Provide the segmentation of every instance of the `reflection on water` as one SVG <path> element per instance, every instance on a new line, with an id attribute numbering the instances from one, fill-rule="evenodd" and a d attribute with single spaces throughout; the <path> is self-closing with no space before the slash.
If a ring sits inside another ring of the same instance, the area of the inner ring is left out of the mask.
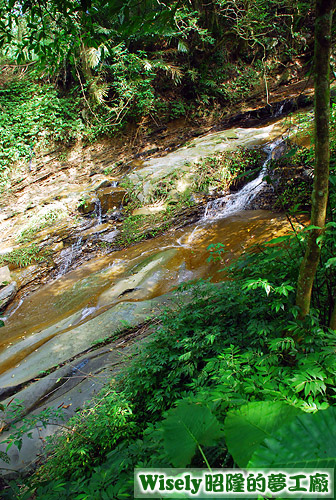
<path id="1" fill-rule="evenodd" d="M 91 318 L 107 308 L 121 301 L 137 301 L 149 299 L 171 291 L 184 281 L 208 278 L 215 282 L 223 279 L 223 272 L 218 272 L 224 265 L 219 263 L 208 262 L 209 253 L 206 248 L 211 244 L 222 242 L 227 250 L 224 258 L 227 263 L 241 253 L 245 248 L 291 229 L 284 216 L 264 211 L 244 211 L 223 219 L 212 221 L 204 220 L 189 227 L 171 231 L 157 238 L 139 243 L 129 248 L 92 261 L 45 286 L 29 296 L 11 316 L 1 330 L 1 350 L 5 350 L 13 343 L 19 341 L 16 347 L 20 350 L 20 339 L 26 339 L 21 345 L 29 343 L 29 351 L 41 344 L 40 332 L 50 326 L 55 325 L 77 311 L 77 315 L 70 323 L 66 321 L 57 330 L 53 329 L 51 337 Z M 5 369 L 9 369 L 7 360 Z"/>
<path id="2" fill-rule="evenodd" d="M 12 308 L 5 319 L 6 326 L 0 329 L 0 373 L 9 369 L 54 336 L 70 330 L 76 325 L 86 322 L 108 308 L 120 302 L 147 300 L 171 291 L 187 280 L 210 279 L 215 282 L 224 279 L 226 273 L 220 272 L 224 265 L 218 262 L 208 262 L 209 253 L 207 249 L 210 244 L 221 243 L 225 245 L 225 263 L 229 262 L 249 246 L 264 241 L 291 229 L 284 216 L 264 211 L 250 211 L 242 210 L 262 181 L 262 174 L 230 199 L 217 200 L 206 212 L 210 219 L 204 218 L 196 224 L 176 230 L 172 229 L 164 235 L 137 244 L 131 247 L 100 258 L 94 259 L 71 272 L 67 272 L 72 262 L 81 252 L 81 239 L 77 240 L 70 248 L 63 251 L 64 268 L 57 279 L 32 294 Z M 251 129 L 235 129 L 208 134 L 193 140 L 189 144 L 161 158 L 155 158 L 142 162 L 135 171 L 140 177 L 150 175 L 152 180 L 164 171 L 165 175 L 172 169 L 186 167 L 186 161 L 198 161 L 210 154 L 235 148 L 240 145 L 249 146 L 264 144 L 282 135 L 289 127 L 282 120 L 270 125 Z M 113 241 L 117 231 L 113 229 L 104 235 L 105 241 Z M 231 213 L 225 218 L 217 218 L 219 208 Z M 96 204 L 97 223 L 101 223 L 101 206 Z M 273 153 L 270 145 L 268 161 Z M 92 228 L 87 228 L 86 234 L 92 233 Z M 97 226 L 94 231 L 107 229 Z"/>

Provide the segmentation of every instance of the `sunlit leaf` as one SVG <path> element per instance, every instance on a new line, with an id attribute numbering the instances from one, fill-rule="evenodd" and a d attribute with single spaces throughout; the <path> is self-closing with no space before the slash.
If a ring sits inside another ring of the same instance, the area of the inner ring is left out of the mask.
<path id="1" fill-rule="evenodd" d="M 265 439 L 273 434 L 284 422 L 288 422 L 301 412 L 300 410 L 282 402 L 276 402 L 266 401 L 264 402 L 253 402 L 243 406 L 238 410 L 233 410 L 228 413 L 225 420 L 224 431 L 226 443 L 229 451 L 237 464 L 241 467 L 245 467 L 248 463 L 253 453 Z"/>
<path id="2" fill-rule="evenodd" d="M 184 467 L 189 464 L 199 445 L 209 446 L 214 444 L 224 435 L 220 425 L 216 418 L 206 406 L 183 402 L 175 408 L 170 410 L 162 424 L 164 439 L 164 448 L 170 459 L 172 464 L 176 467 Z"/>
<path id="3" fill-rule="evenodd" d="M 276 432 L 270 437 L 266 438 L 264 442 L 254 453 L 247 467 L 274 467 L 276 468 L 287 467 L 297 468 L 302 470 L 305 468 L 320 468 L 324 467 L 333 468 L 336 466 L 336 436 L 335 432 L 336 424 L 336 407 L 330 407 L 326 410 L 320 411 L 314 414 L 301 414 L 289 423 L 287 422 Z"/>

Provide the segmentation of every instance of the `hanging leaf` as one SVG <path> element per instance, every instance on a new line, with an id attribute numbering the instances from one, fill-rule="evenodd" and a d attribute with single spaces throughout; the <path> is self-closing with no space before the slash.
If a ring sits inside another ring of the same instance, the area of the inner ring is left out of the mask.
<path id="1" fill-rule="evenodd" d="M 253 402 L 243 406 L 239 410 L 229 411 L 225 420 L 224 431 L 227 446 L 236 463 L 241 467 L 245 467 L 248 463 L 254 451 L 258 448 L 265 438 L 270 436 L 285 422 L 289 422 L 301 411 L 282 402 L 264 401 L 266 402 Z"/>
<path id="2" fill-rule="evenodd" d="M 264 442 L 254 453 L 247 467 L 257 467 L 294 468 L 302 469 L 307 467 L 314 468 L 332 468 L 336 467 L 336 436 L 335 432 L 336 424 L 336 407 L 330 407 L 326 410 L 322 410 L 314 414 L 303 414 L 299 415 L 288 424 L 284 425 L 271 437 L 267 438 Z"/>
<path id="3" fill-rule="evenodd" d="M 162 423 L 165 450 L 168 455 L 171 462 L 175 467 L 184 467 L 189 464 L 196 451 L 201 445 L 210 446 L 216 443 L 223 435 L 220 424 L 216 418 L 207 407 L 198 404 L 194 404 L 184 401 L 175 408 L 169 411 L 167 417 Z"/>

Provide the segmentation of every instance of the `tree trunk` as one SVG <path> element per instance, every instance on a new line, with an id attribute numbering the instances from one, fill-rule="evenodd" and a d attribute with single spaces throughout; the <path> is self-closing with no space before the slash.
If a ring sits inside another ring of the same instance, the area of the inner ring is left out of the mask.
<path id="1" fill-rule="evenodd" d="M 335 303 L 331 316 L 329 326 L 331 329 L 336 330 L 336 305 Z"/>
<path id="2" fill-rule="evenodd" d="M 330 105 L 330 62 L 331 40 L 331 28 L 334 0 L 316 0 L 315 46 L 314 51 L 315 97 L 315 156 L 314 181 L 312 199 L 311 224 L 320 228 L 310 230 L 308 238 L 306 251 L 300 269 L 297 287 L 296 303 L 300 310 L 300 318 L 304 317 L 309 313 L 313 284 L 320 256 L 320 246 L 316 239 L 324 232 L 328 194 L 329 168 L 329 127 Z"/>

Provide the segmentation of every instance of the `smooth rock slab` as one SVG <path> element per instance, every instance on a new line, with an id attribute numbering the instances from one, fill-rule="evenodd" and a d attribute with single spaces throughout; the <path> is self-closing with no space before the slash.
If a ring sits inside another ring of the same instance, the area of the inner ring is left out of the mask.
<path id="1" fill-rule="evenodd" d="M 110 337 L 124 330 L 126 326 L 133 327 L 160 313 L 160 307 L 169 302 L 170 293 L 153 299 L 139 302 L 122 302 L 83 324 L 70 329 L 55 336 L 46 342 L 29 355 L 18 365 L 13 369 L 4 373 L 0 377 L 0 386 L 3 388 L 14 386 L 37 377 L 44 371 L 46 371 L 64 362 L 88 349 L 95 343 Z M 43 330 L 39 335 L 44 336 Z M 15 349 L 15 344 L 11 349 Z"/>
<path id="2" fill-rule="evenodd" d="M 112 389 L 115 381 L 110 377 L 115 376 L 120 370 L 138 351 L 148 339 L 153 329 L 149 328 L 135 336 L 131 334 L 121 338 L 109 344 L 76 359 L 61 368 L 29 385 L 28 387 L 17 393 L 15 397 L 20 401 L 25 411 L 21 418 L 26 415 L 30 416 L 37 415 L 47 408 L 53 408 L 62 412 L 63 419 L 50 419 L 45 428 L 39 425 L 33 429 L 31 439 L 24 435 L 22 448 L 20 452 L 14 445 L 9 451 L 10 464 L 6 463 L 0 459 L 0 466 L 4 475 L 15 476 L 15 471 L 27 472 L 39 460 L 44 458 L 45 438 L 60 430 L 61 426 L 74 415 L 77 410 L 83 407 L 88 400 L 96 396 L 103 386 L 108 382 Z M 2 402 L 6 406 L 9 402 L 9 409 L 13 398 L 11 397 Z M 2 441 L 10 435 L 10 430 L 2 434 Z M 7 445 L 1 445 L 0 450 L 5 451 Z"/>

